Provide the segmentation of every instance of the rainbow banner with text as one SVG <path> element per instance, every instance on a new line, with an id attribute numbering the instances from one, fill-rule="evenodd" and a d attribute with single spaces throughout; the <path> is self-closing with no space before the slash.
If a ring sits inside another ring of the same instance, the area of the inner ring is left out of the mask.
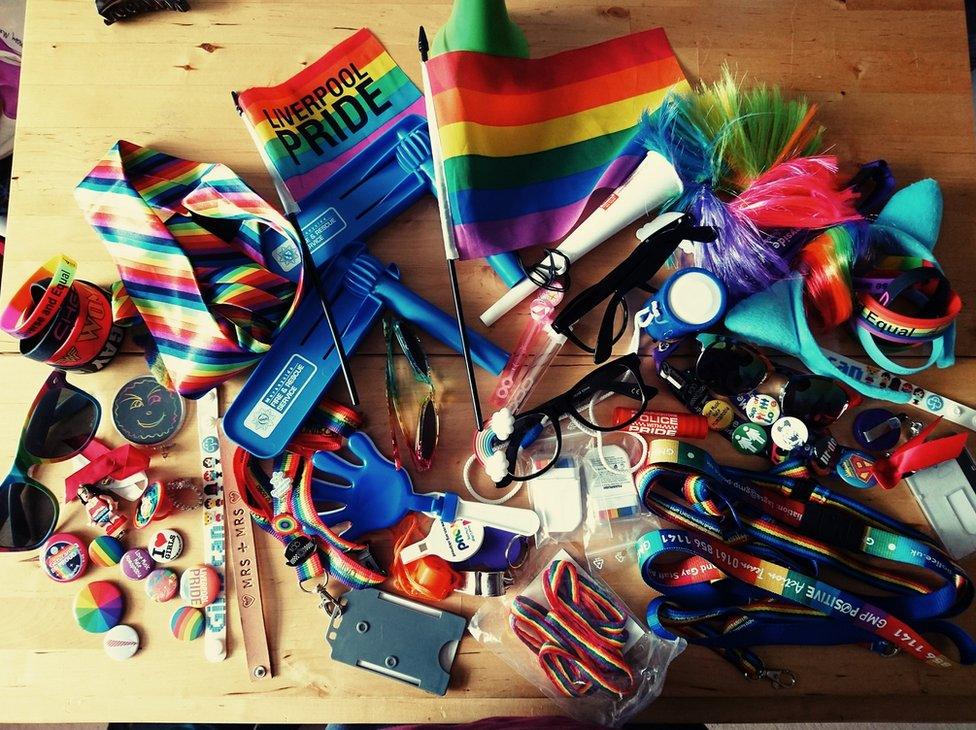
<path id="1" fill-rule="evenodd" d="M 333 48 L 321 58 L 285 82 L 273 87 L 254 87 L 237 95 L 237 104 L 272 176 L 284 185 L 299 204 L 343 165 L 399 120 L 409 114 L 425 115 L 422 94 L 392 58 L 373 33 L 364 27 Z"/>
<path id="2" fill-rule="evenodd" d="M 442 161 L 458 252 L 463 260 L 538 245 L 554 245 L 631 173 L 646 151 L 633 138 L 643 110 L 654 111 L 669 92 L 690 90 L 664 31 L 659 28 L 538 59 L 503 57 L 468 51 L 450 52 L 434 57 L 427 63 L 434 113 L 439 131 Z"/>

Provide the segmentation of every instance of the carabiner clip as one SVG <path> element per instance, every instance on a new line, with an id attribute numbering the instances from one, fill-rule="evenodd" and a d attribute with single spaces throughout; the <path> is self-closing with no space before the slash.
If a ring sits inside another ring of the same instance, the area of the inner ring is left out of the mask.
<path id="1" fill-rule="evenodd" d="M 342 606 L 337 598 L 327 591 L 326 583 L 320 583 L 315 586 L 315 592 L 320 596 L 319 608 L 326 612 L 332 621 L 342 614 Z"/>
<path id="2" fill-rule="evenodd" d="M 748 680 L 753 681 L 769 680 L 774 689 L 784 689 L 793 687 L 797 681 L 793 672 L 788 669 L 778 669 L 761 667 L 754 673 L 745 670 L 743 674 Z"/>
<path id="3" fill-rule="evenodd" d="M 796 677 L 792 671 L 788 669 L 765 669 L 758 678 L 763 679 L 768 679 L 774 689 L 785 689 L 793 687 L 797 681 Z"/>
<path id="4" fill-rule="evenodd" d="M 298 583 L 301 590 L 307 593 L 319 596 L 319 608 L 326 612 L 332 621 L 342 614 L 342 605 L 339 600 L 327 590 L 328 576 L 324 575 L 324 580 L 320 580 L 315 585 L 312 591 L 304 586 L 310 579 Z"/>

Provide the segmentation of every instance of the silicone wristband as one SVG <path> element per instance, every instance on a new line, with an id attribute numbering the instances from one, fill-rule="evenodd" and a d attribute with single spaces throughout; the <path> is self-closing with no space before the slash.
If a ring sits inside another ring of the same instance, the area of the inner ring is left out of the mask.
<path id="1" fill-rule="evenodd" d="M 104 356 L 106 348 L 110 342 L 119 343 L 121 332 L 113 332 L 112 312 L 111 303 L 107 294 L 96 285 L 79 280 L 74 283 L 74 288 L 78 291 L 81 302 L 80 313 L 65 345 L 53 355 L 48 362 L 52 365 L 70 370 L 91 371 L 92 363 Z M 101 369 L 106 362 L 102 362 L 94 370 Z M 116 343 L 113 350 L 117 350 Z"/>
<path id="2" fill-rule="evenodd" d="M 869 293 L 860 293 L 859 298 L 861 309 L 856 321 L 858 327 L 881 339 L 900 344 L 915 345 L 934 340 L 949 328 L 961 310 L 962 304 L 960 297 L 951 288 L 944 275 L 934 267 L 920 267 L 903 273 L 892 281 L 881 296 L 877 298 Z M 890 307 L 893 302 L 903 297 L 916 303 L 923 312 L 922 316 L 911 316 L 894 311 Z M 920 286 L 934 286 L 933 294 L 921 294 Z M 938 310 L 937 316 L 924 316 L 932 309 Z"/>
<path id="3" fill-rule="evenodd" d="M 77 265 L 74 260 L 62 255 L 51 259 L 35 272 L 28 279 L 13 296 L 0 317 L 0 327 L 16 338 L 22 339 L 34 336 L 43 331 L 52 320 L 66 297 L 73 281 Z M 31 288 L 36 284 L 42 284 L 46 287 L 43 296 L 35 303 Z"/>
<path id="4" fill-rule="evenodd" d="M 79 320 L 81 304 L 79 295 L 76 289 L 71 286 L 66 297 L 59 308 L 53 320 L 47 328 L 38 334 L 18 341 L 21 354 L 28 358 L 42 362 L 48 362 L 56 352 L 62 349 L 67 342 L 73 329 Z M 43 286 L 38 284 L 34 285 L 43 291 Z"/>

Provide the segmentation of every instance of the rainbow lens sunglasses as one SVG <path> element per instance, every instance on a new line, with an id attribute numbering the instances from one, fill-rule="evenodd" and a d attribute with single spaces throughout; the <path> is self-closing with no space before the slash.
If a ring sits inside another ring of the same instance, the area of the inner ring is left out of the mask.
<path id="1" fill-rule="evenodd" d="M 382 320 L 387 351 L 386 374 L 387 400 L 394 460 L 397 466 L 401 465 L 398 442 L 402 439 L 408 446 L 411 458 L 416 469 L 421 472 L 430 469 L 439 434 L 439 417 L 435 400 L 435 390 L 432 370 L 427 356 L 414 329 L 405 321 L 389 315 Z M 396 347 L 403 357 L 396 357 Z"/>
<path id="2" fill-rule="evenodd" d="M 55 530 L 59 516 L 59 501 L 49 489 L 29 475 L 38 464 L 64 461 L 82 452 L 95 437 L 101 417 L 101 408 L 96 398 L 67 383 L 64 371 L 55 370 L 46 380 L 28 412 L 12 467 L 0 486 L 0 552 L 30 551 L 39 548 Z"/>

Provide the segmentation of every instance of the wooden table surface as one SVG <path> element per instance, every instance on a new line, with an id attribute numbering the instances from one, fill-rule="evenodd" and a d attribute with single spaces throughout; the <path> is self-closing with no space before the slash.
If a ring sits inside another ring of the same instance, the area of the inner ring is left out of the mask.
<path id="1" fill-rule="evenodd" d="M 81 277 L 107 285 L 114 277 L 114 264 L 73 201 L 72 189 L 111 144 L 122 138 L 189 158 L 227 163 L 269 200 L 275 200 L 268 176 L 231 102 L 230 91 L 282 81 L 362 25 L 372 28 L 411 77 L 418 79 L 415 42 L 418 23 L 435 29 L 447 18 L 449 2 L 347 0 L 343 2 L 194 0 L 190 14 L 163 13 L 105 28 L 88 0 L 28 0 L 26 38 L 2 301 L 39 264 L 60 251 L 78 259 Z M 830 143 L 841 157 L 858 163 L 885 156 L 902 183 L 930 175 L 942 183 L 946 205 L 939 255 L 964 300 L 976 301 L 976 279 L 970 275 L 976 238 L 976 160 L 962 1 L 914 0 L 700 1 L 510 0 L 511 13 L 525 30 L 536 56 L 664 25 L 689 78 L 712 80 L 726 60 L 752 78 L 780 84 L 819 103 Z M 35 554 L 0 555 L 0 716 L 5 721 L 461 721 L 490 715 L 548 714 L 554 707 L 470 637 L 463 641 L 448 696 L 439 698 L 331 662 L 316 601 L 298 591 L 274 544 L 260 539 L 269 632 L 277 676 L 258 684 L 248 681 L 232 597 L 230 656 L 220 665 L 205 662 L 201 644 L 178 643 L 167 632 L 171 606 L 150 605 L 139 585 L 125 584 L 129 605 L 126 621 L 138 627 L 145 648 L 130 662 L 117 664 L 102 654 L 101 638 L 78 631 L 70 615 L 77 585 L 56 585 L 41 575 Z M 761 650 L 771 666 L 789 667 L 800 678 L 795 689 L 776 691 L 764 682 L 747 682 L 710 651 L 690 647 L 672 666 L 664 694 L 646 715 L 659 721 L 840 720 L 963 720 L 976 716 L 973 669 L 941 671 L 903 657 L 885 660 L 861 648 L 786 648 Z M 374 254 L 402 265 L 404 280 L 447 309 L 449 300 L 434 202 L 427 198 L 370 241 Z M 432 347 L 445 387 L 445 420 L 436 468 L 416 481 L 420 489 L 454 488 L 469 447 L 469 408 L 459 359 Z M 16 344 L 5 336 L 1 341 L 0 457 L 10 463 L 24 413 L 47 369 L 16 355 Z M 976 307 L 970 306 L 960 319 L 957 367 L 918 376 L 919 381 L 963 402 L 976 403 Z M 380 338 L 374 332 L 354 359 L 371 434 L 387 443 Z M 146 370 L 141 356 L 130 352 L 101 374 L 70 378 L 108 404 L 121 382 Z M 465 303 L 472 319 L 502 292 L 482 262 L 460 266 Z M 193 411 L 175 449 L 153 463 L 156 477 L 196 474 Z M 904 484 L 889 493 L 864 492 L 865 501 L 918 526 L 925 521 Z M 574 281 L 591 281 L 634 245 L 628 230 L 575 269 Z M 559 392 L 589 370 L 585 359 L 572 352 L 560 358 L 537 397 Z M 183 567 L 202 559 L 199 514 L 173 522 L 189 540 Z M 489 333 L 498 343 L 511 348 L 525 319 L 523 313 L 506 318 Z M 614 585 L 640 613 L 651 593 L 633 576 Z M 64 509 L 63 528 L 93 536 L 75 506 Z M 477 608 L 478 600 L 462 596 L 445 604 L 468 615 Z M 63 469 L 45 466 L 38 475 L 58 491 Z M 718 457 L 729 457 L 728 445 L 713 436 L 707 444 Z M 91 571 L 92 579 L 118 578 L 110 568 Z M 221 392 L 225 404 L 240 385 L 231 382 Z M 959 622 L 976 630 L 976 616 L 970 611 Z M 481 374 L 482 393 L 490 393 L 491 379 Z M 117 445 L 109 423 L 100 434 Z"/>

